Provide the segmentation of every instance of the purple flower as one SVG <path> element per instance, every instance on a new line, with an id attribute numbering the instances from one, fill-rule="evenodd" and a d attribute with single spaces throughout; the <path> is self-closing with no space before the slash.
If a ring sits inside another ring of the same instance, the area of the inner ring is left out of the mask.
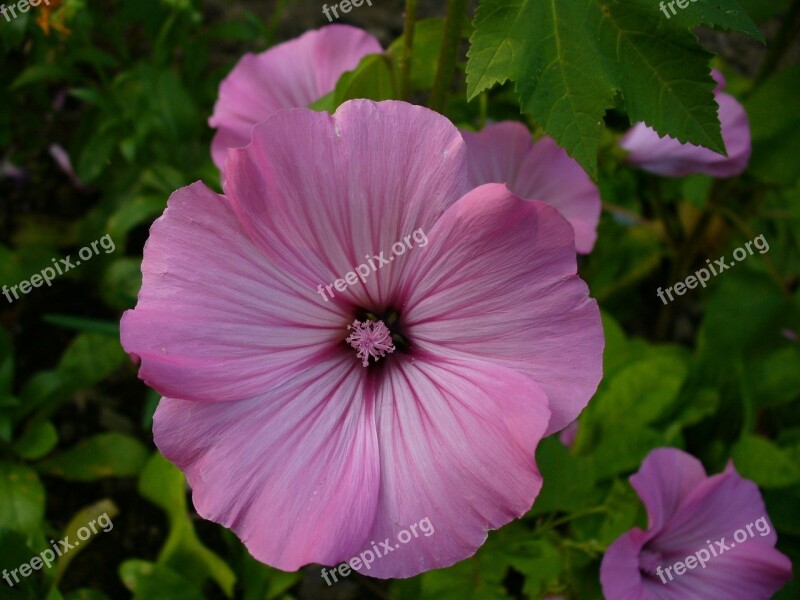
<path id="1" fill-rule="evenodd" d="M 635 528 L 618 538 L 607 550 L 601 565 L 601 580 L 605 597 L 612 600 L 678 600 L 701 599 L 750 600 L 768 599 L 791 578 L 791 563 L 787 557 L 774 548 L 777 538 L 768 519 L 760 492 L 754 483 L 741 477 L 730 462 L 724 473 L 708 477 L 700 461 L 683 451 L 671 448 L 660 448 L 651 452 L 630 481 L 645 505 L 648 515 L 648 531 Z"/>
<path id="2" fill-rule="evenodd" d="M 705 148 L 682 142 L 668 136 L 661 138 L 657 132 L 643 123 L 638 123 L 629 130 L 620 142 L 620 146 L 630 152 L 628 159 L 631 163 L 646 171 L 660 175 L 672 177 L 681 177 L 696 173 L 703 173 L 716 177 L 730 177 L 742 173 L 747 167 L 752 152 L 750 128 L 747 115 L 742 105 L 732 96 L 721 91 L 727 85 L 721 72 L 714 70 L 711 74 L 718 83 L 715 93 L 715 98 L 719 106 L 718 114 L 721 124 L 721 131 L 728 157 Z"/>

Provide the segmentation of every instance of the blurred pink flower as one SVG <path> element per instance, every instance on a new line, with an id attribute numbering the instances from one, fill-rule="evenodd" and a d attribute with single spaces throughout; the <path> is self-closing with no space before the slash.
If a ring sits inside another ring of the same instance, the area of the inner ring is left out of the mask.
<path id="1" fill-rule="evenodd" d="M 587 254 L 591 251 L 597 236 L 596 230 L 601 210 L 601 200 L 598 188 L 578 163 L 573 159 L 549 137 L 543 137 L 533 144 L 529 130 L 520 122 L 508 121 L 490 125 L 476 133 L 461 131 L 468 148 L 469 178 L 471 185 L 476 186 L 487 183 L 505 183 L 513 194 L 523 198 L 541 200 L 553 206 L 567 218 L 575 232 L 575 244 L 578 253 Z"/>
<path id="2" fill-rule="evenodd" d="M 215 163 L 221 170 L 229 148 L 240 148 L 249 144 L 252 127 L 281 109 L 307 106 L 331 92 L 342 74 L 355 68 L 364 56 L 383 52 L 379 41 L 361 29 L 346 25 L 334 24 L 310 31 L 297 38 L 275 46 L 257 55 L 247 54 L 241 58 L 230 74 L 222 81 L 214 112 L 209 121 L 210 126 L 217 129 L 212 145 L 212 155 Z"/>
<path id="3" fill-rule="evenodd" d="M 668 136 L 662 138 L 654 130 L 643 123 L 636 124 L 627 132 L 620 142 L 621 147 L 629 152 L 628 161 L 646 171 L 660 175 L 672 177 L 681 177 L 696 173 L 704 173 L 719 178 L 730 177 L 742 173 L 747 167 L 752 152 L 751 137 L 748 118 L 743 106 L 732 96 L 721 91 L 727 86 L 724 77 L 719 71 L 713 70 L 712 75 L 719 85 L 715 90 L 715 98 L 719 107 L 718 114 L 721 124 L 721 132 L 728 156 L 716 153 L 708 149 L 679 141 Z"/>
<path id="4" fill-rule="evenodd" d="M 233 529 L 258 560 L 289 571 L 308 563 L 337 564 L 396 534 L 399 526 L 429 517 L 437 534 L 420 538 L 374 562 L 366 573 L 378 577 L 406 577 L 472 556 L 488 533 L 529 510 L 543 483 L 533 457 L 540 438 L 569 424 L 586 405 L 601 378 L 603 339 L 598 307 L 577 273 L 572 231 L 567 221 L 546 203 L 523 201 L 495 183 L 469 191 L 464 140 L 447 118 L 407 103 L 357 100 L 344 103 L 333 116 L 305 109 L 284 110 L 254 128 L 251 146 L 231 152 L 224 168 L 225 195 L 217 195 L 199 182 L 176 192 L 153 228 L 144 252 L 143 283 L 136 309 L 123 315 L 121 339 L 126 350 L 141 357 L 140 377 L 164 395 L 154 418 L 154 438 L 160 450 L 187 474 L 199 514 Z M 319 282 L 333 281 L 419 227 L 430 241 L 324 303 L 316 292 Z M 384 341 L 389 330 L 395 350 L 363 366 L 359 344 L 373 338 Z M 370 326 L 371 336 L 351 337 L 356 321 Z"/>
<path id="5" fill-rule="evenodd" d="M 619 538 L 608 548 L 601 565 L 601 580 L 605 597 L 611 600 L 684 600 L 696 598 L 724 598 L 728 600 L 767 600 L 791 578 L 791 564 L 788 558 L 774 548 L 778 538 L 767 520 L 765 505 L 755 483 L 740 477 L 731 463 L 723 473 L 708 477 L 700 461 L 683 451 L 671 448 L 660 448 L 651 452 L 630 480 L 645 505 L 648 515 L 648 531 L 635 528 Z M 695 555 L 694 567 L 680 574 L 666 569 Z M 752 534 L 739 544 L 733 540 L 739 529 L 744 530 L 749 524 Z M 697 559 L 697 552 L 705 559 L 703 568 Z M 717 544 L 720 539 L 727 550 Z"/>

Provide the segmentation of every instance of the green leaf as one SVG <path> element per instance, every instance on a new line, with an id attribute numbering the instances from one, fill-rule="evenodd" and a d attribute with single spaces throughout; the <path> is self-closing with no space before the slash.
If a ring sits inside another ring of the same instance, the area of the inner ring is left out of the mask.
<path id="1" fill-rule="evenodd" d="M 149 453 L 146 447 L 136 439 L 120 433 L 107 433 L 97 435 L 58 455 L 41 462 L 37 466 L 42 472 L 74 481 L 94 481 L 109 477 L 128 477 L 136 475 L 141 471 L 145 464 Z"/>
<path id="2" fill-rule="evenodd" d="M 122 348 L 119 339 L 98 333 L 85 333 L 77 336 L 67 349 L 62 357 L 57 370 L 76 390 L 91 386 L 101 381 L 107 377 L 128 360 L 127 355 Z"/>
<path id="3" fill-rule="evenodd" d="M 111 307 L 121 310 L 132 308 L 136 303 L 137 295 L 141 287 L 142 278 L 141 269 L 141 259 L 123 258 L 114 261 L 108 268 L 104 274 L 100 291 L 104 301 Z"/>
<path id="4" fill-rule="evenodd" d="M 109 499 L 104 499 L 77 512 L 69 522 L 62 533 L 60 539 L 65 540 L 74 546 L 71 550 L 58 558 L 54 578 L 55 583 L 59 582 L 71 562 L 86 548 L 96 535 L 113 531 L 113 524 L 112 519 L 118 515 L 119 511 L 116 505 Z"/>
<path id="5" fill-rule="evenodd" d="M 0 462 L 0 517 L 0 527 L 28 535 L 36 531 L 40 525 L 44 515 L 45 499 L 45 490 L 35 471 L 25 466 L 12 464 L 5 462 Z"/>
<path id="6" fill-rule="evenodd" d="M 24 432 L 22 436 L 14 443 L 13 448 L 16 453 L 25 460 L 37 460 L 48 454 L 56 445 L 58 441 L 58 434 L 54 425 L 49 421 L 44 421 L 34 425 Z"/>
<path id="7" fill-rule="evenodd" d="M 752 480 L 764 488 L 783 488 L 800 482 L 800 467 L 790 454 L 764 438 L 748 434 L 743 436 L 732 450 L 732 457 L 737 471 L 744 477 Z"/>
<path id="8" fill-rule="evenodd" d="M 194 581 L 185 578 L 167 567 L 142 560 L 126 560 L 119 568 L 120 577 L 127 589 L 133 592 L 133 600 L 204 600 L 204 595 Z"/>
<path id="9" fill-rule="evenodd" d="M 729 31 L 735 31 L 743 33 L 765 44 L 763 35 L 744 9 L 737 0 L 716 0 L 712 1 L 704 0 L 685 0 L 689 5 L 681 9 L 678 1 L 674 7 L 675 15 L 668 6 L 670 2 L 665 2 L 666 15 L 662 12 L 658 13 L 672 23 L 688 29 L 699 25 L 703 25 Z M 657 3 L 652 0 L 638 0 L 645 9 L 652 10 Z"/>
<path id="10" fill-rule="evenodd" d="M 394 77 L 391 63 L 385 54 L 372 54 L 364 57 L 355 70 L 344 73 L 337 83 L 334 94 L 334 101 L 336 108 L 349 99 L 364 98 L 379 101 L 395 98 Z"/>
<path id="11" fill-rule="evenodd" d="M 415 23 L 410 74 L 411 87 L 415 90 L 431 90 L 435 79 L 444 32 L 444 21 L 441 17 L 421 20 Z M 400 37 L 392 43 L 387 51 L 396 67 L 404 49 L 404 38 Z"/>
<path id="12" fill-rule="evenodd" d="M 119 337 L 119 323 L 116 321 L 106 321 L 81 317 L 76 317 L 68 315 L 50 314 L 45 314 L 42 320 L 47 323 L 59 326 L 64 328 L 87 333 L 100 333 L 117 338 Z"/>
<path id="13" fill-rule="evenodd" d="M 600 502 L 600 496 L 595 487 L 596 478 L 591 463 L 582 457 L 572 455 L 560 442 L 555 435 L 542 441 L 536 452 L 536 461 L 544 481 L 542 489 L 533 507 L 531 514 L 536 515 L 558 511 L 572 512 Z"/>
<path id="14" fill-rule="evenodd" d="M 715 86 L 708 64 L 711 55 L 700 47 L 695 36 L 668 21 L 651 7 L 640 6 L 639 0 L 561 0 L 557 2 L 542 2 L 535 0 L 482 0 L 476 16 L 467 69 L 468 95 L 470 99 L 496 83 L 514 80 L 523 111 L 531 114 L 550 135 L 595 178 L 597 173 L 596 158 L 605 110 L 614 107 L 615 94 L 620 93 L 632 121 L 644 121 L 660 133 L 724 153 L 713 90 Z"/>
<path id="15" fill-rule="evenodd" d="M 24 563 L 28 563 L 36 553 L 29 547 L 24 536 L 4 528 L 0 524 L 0 569 L 12 570 Z M 14 581 L 13 575 L 9 575 L 14 583 L 14 587 L 9 587 L 5 581 L 0 580 L 0 600 L 41 600 L 43 594 L 38 576 L 20 577 L 18 573 L 19 582 Z M 0 511 L 2 511 L 2 498 L 0 498 Z"/>
<path id="16" fill-rule="evenodd" d="M 141 496 L 163 509 L 169 515 L 170 531 L 166 542 L 159 555 L 158 565 L 164 565 L 192 581 L 204 581 L 209 577 L 215 581 L 228 597 L 232 596 L 236 578 L 232 570 L 221 558 L 204 546 L 197 536 L 187 509 L 184 475 L 160 454 L 156 453 L 151 457 L 141 475 L 139 482 L 139 492 Z"/>

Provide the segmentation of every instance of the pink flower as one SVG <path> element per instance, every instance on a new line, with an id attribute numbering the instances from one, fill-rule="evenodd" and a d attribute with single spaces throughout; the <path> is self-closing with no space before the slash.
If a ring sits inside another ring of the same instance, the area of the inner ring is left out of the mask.
<path id="1" fill-rule="evenodd" d="M 575 232 L 575 244 L 578 253 L 589 254 L 597 237 L 596 229 L 601 211 L 601 198 L 597 187 L 583 169 L 551 138 L 545 137 L 533 144 L 529 130 L 519 122 L 508 121 L 490 125 L 477 133 L 462 131 L 468 150 L 470 185 L 475 186 L 487 183 L 505 183 L 514 195 L 527 199 L 537 199 L 552 205 L 567 218 Z"/>
<path id="2" fill-rule="evenodd" d="M 208 124 L 218 130 L 212 144 L 212 155 L 215 163 L 221 170 L 229 148 L 240 148 L 249 144 L 252 127 L 281 109 L 307 106 L 331 92 L 342 74 L 355 68 L 364 56 L 383 52 L 380 43 L 365 31 L 346 25 L 334 24 L 310 31 L 297 38 L 275 46 L 258 55 L 248 54 L 242 57 L 220 86 L 219 97 Z"/>
<path id="3" fill-rule="evenodd" d="M 649 172 L 670 177 L 681 177 L 696 173 L 704 173 L 719 178 L 730 177 L 742 173 L 747 167 L 752 152 L 750 131 L 748 117 L 742 105 L 732 96 L 721 91 L 726 85 L 723 75 L 714 69 L 712 75 L 719 85 L 715 91 L 715 98 L 719 107 L 718 115 L 721 123 L 721 132 L 728 156 L 716 153 L 708 149 L 679 141 L 669 136 L 662 138 L 651 128 L 642 123 L 638 123 L 629 130 L 620 142 L 620 146 L 630 152 L 628 159 L 631 163 Z"/>
<path id="4" fill-rule="evenodd" d="M 282 111 L 254 128 L 251 146 L 231 151 L 224 169 L 225 195 L 217 195 L 199 182 L 176 192 L 153 228 L 143 256 L 143 284 L 136 309 L 123 315 L 122 345 L 141 358 L 140 377 L 164 396 L 154 418 L 154 438 L 160 450 L 187 474 L 198 513 L 236 531 L 256 559 L 289 571 L 308 563 L 336 564 L 395 537 L 401 528 L 428 516 L 437 533 L 413 539 L 361 571 L 376 577 L 403 577 L 454 563 L 474 553 L 488 533 L 528 511 L 542 484 L 533 456 L 540 438 L 570 423 L 589 401 L 601 377 L 603 339 L 598 307 L 578 275 L 570 225 L 551 206 L 517 199 L 503 185 L 487 185 L 468 192 L 465 145 L 456 128 L 440 114 L 407 103 L 358 100 L 345 103 L 333 115 L 301 109 Z M 326 302 L 316 291 L 320 282 L 335 281 L 421 227 L 430 242 L 394 259 Z M 393 350 L 390 354 L 385 329 L 390 330 Z"/>
<path id="5" fill-rule="evenodd" d="M 616 540 L 607 551 L 601 564 L 601 581 L 606 598 L 616 600 L 678 600 L 716 598 L 731 600 L 767 600 L 791 578 L 791 564 L 788 558 L 774 548 L 777 537 L 768 521 L 763 500 L 756 485 L 738 475 L 732 464 L 721 474 L 707 477 L 702 464 L 694 457 L 678 449 L 662 448 L 651 452 L 630 481 L 645 505 L 648 515 L 648 530 L 633 529 Z"/>

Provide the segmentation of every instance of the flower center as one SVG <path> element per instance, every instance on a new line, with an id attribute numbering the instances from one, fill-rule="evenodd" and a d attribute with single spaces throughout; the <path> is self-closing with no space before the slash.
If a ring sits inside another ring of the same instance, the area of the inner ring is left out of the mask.
<path id="1" fill-rule="evenodd" d="M 639 554 L 639 570 L 651 576 L 656 576 L 656 570 L 663 560 L 663 556 L 658 552 L 650 550 L 642 550 Z"/>
<path id="2" fill-rule="evenodd" d="M 353 332 L 345 340 L 357 352 L 357 356 L 361 359 L 363 367 L 368 367 L 370 355 L 377 362 L 380 358 L 396 350 L 392 338 L 392 333 L 383 321 L 377 321 L 369 320 L 361 321 L 357 319 L 347 328 Z"/>

